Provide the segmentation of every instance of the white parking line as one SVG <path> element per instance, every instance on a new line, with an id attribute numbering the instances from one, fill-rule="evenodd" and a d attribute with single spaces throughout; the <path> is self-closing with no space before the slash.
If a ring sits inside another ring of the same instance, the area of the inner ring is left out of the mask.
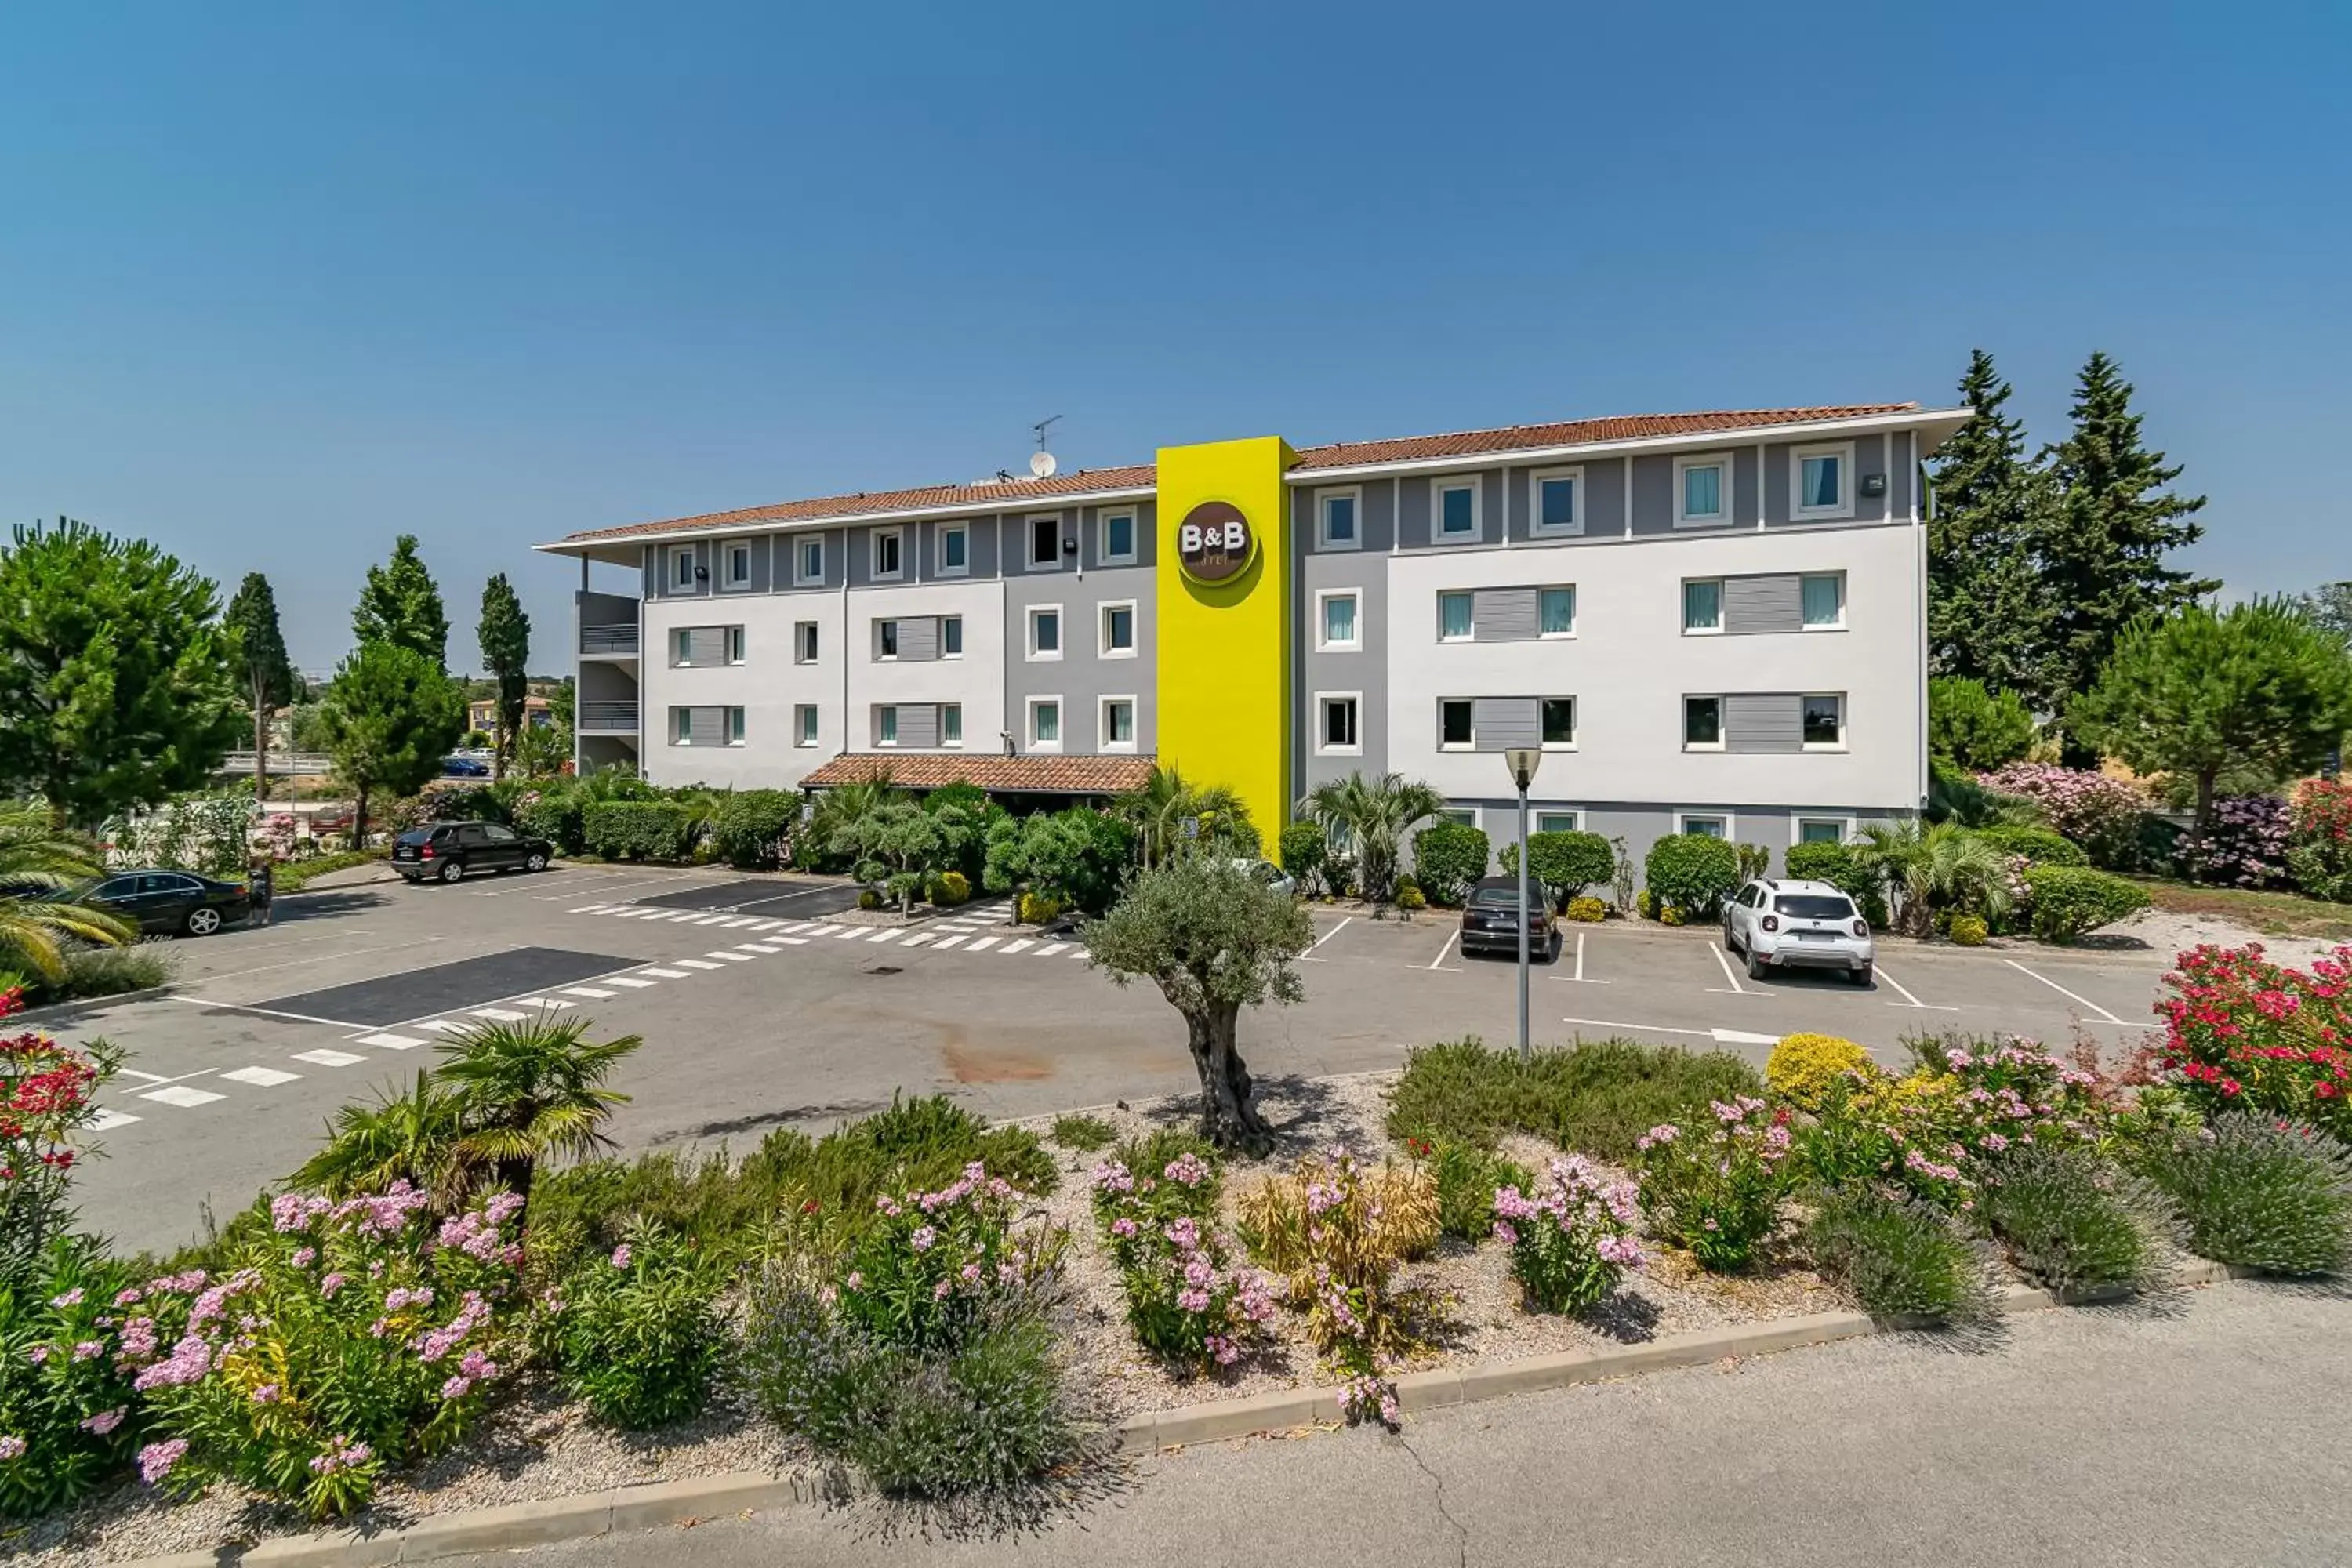
<path id="1" fill-rule="evenodd" d="M 298 1080 L 302 1075 L 281 1070 L 258 1067 L 248 1067 L 219 1074 L 223 1079 L 262 1088 L 273 1087 Z"/>
<path id="2" fill-rule="evenodd" d="M 532 995 L 516 999 L 515 1006 L 535 1006 L 551 1010 L 562 1010 L 572 1008 L 577 1004 L 545 996 Z"/>
<path id="3" fill-rule="evenodd" d="M 1707 944 L 1708 950 L 1713 954 L 1730 986 L 1730 991 L 1727 994 L 1719 988 L 1707 988 L 1710 994 L 1726 994 L 1752 996 L 1763 994 L 1749 991 L 1742 987 L 1727 955 L 1718 944 L 1711 941 Z"/>
<path id="4" fill-rule="evenodd" d="M 1885 981 L 1906 999 L 1904 1003 L 1887 1003 L 1892 1006 L 1906 1006 L 1923 1010 L 1958 1011 L 1957 1006 L 1928 1005 L 1921 1001 L 1880 964 L 1874 964 L 1874 973 L 1877 978 Z"/>
<path id="5" fill-rule="evenodd" d="M 227 1097 L 220 1094 L 189 1088 L 184 1085 L 173 1085 L 163 1089 L 145 1092 L 138 1098 L 181 1108 L 193 1108 L 220 1100 Z"/>
<path id="6" fill-rule="evenodd" d="M 945 937 L 937 942 L 934 951 L 941 951 L 953 948 L 968 940 L 965 933 L 958 933 Z"/>
<path id="7" fill-rule="evenodd" d="M 1665 1033 L 1710 1039 L 1718 1044 L 1769 1046 L 1777 1044 L 1780 1037 L 1747 1031 L 1717 1027 L 1699 1029 L 1574 1017 L 1565 1017 L 1561 1021 L 1569 1024 L 1616 1030 L 1632 1030 L 1648 1033 Z"/>
<path id="8" fill-rule="evenodd" d="M 611 991 L 589 986 L 572 986 L 563 988 L 565 994 L 596 1000 L 608 999 L 615 994 Z"/>
<path id="9" fill-rule="evenodd" d="M 295 1054 L 290 1058 L 325 1067 L 344 1067 L 362 1064 L 368 1059 L 362 1055 L 323 1048 Z"/>
<path id="10" fill-rule="evenodd" d="M 1449 932 L 1441 952 L 1426 967 L 1432 970 L 1437 970 L 1443 967 L 1444 960 L 1452 951 L 1458 938 L 1458 931 Z"/>
<path id="11" fill-rule="evenodd" d="M 1353 916 L 1344 917 L 1328 931 L 1318 939 L 1301 957 L 1303 961 L 1326 962 L 1314 956 L 1316 950 L 1333 938 L 1353 921 Z"/>
<path id="12" fill-rule="evenodd" d="M 163 999 L 185 1004 L 226 1009 L 347 1029 L 366 1028 L 367 1025 L 256 1006 L 182 995 L 171 995 Z"/>
<path id="13" fill-rule="evenodd" d="M 1589 980 L 1585 973 L 1586 933 L 1580 931 L 1577 935 L 1575 972 L 1570 978 L 1577 983 L 1610 984 L 1610 981 L 1598 979 Z"/>
<path id="14" fill-rule="evenodd" d="M 2105 1022 L 2120 1026 L 2129 1026 L 2126 1022 L 2098 1005 L 2015 961 L 2005 959 L 2007 964 L 2092 1011 Z"/>
<path id="15" fill-rule="evenodd" d="M 404 1050 L 417 1047 L 426 1043 L 415 1037 L 386 1032 L 377 1032 L 361 1037 L 356 1043 L 396 1050 Z"/>

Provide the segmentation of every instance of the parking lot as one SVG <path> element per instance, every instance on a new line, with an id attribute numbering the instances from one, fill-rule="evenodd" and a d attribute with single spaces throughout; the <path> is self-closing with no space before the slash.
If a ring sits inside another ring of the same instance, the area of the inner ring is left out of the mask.
<path id="1" fill-rule="evenodd" d="M 457 1029 L 546 1012 L 593 1019 L 596 1034 L 643 1037 L 618 1083 L 632 1098 L 614 1131 L 632 1149 L 731 1140 L 740 1148 L 782 1124 L 819 1128 L 908 1093 L 950 1092 L 990 1115 L 1024 1115 L 1187 1090 L 1195 1083 L 1175 1014 L 1149 984 L 1119 989 L 1066 936 L 1005 926 L 1002 904 L 976 904 L 904 931 L 841 922 L 855 892 L 833 880 L 704 871 L 563 868 L 442 888 L 381 883 L 281 900 L 275 926 L 173 944 L 181 977 L 171 994 L 55 1013 L 41 1021 L 64 1038 L 110 1037 L 128 1050 L 124 1076 L 103 1095 L 106 1157 L 80 1186 L 87 1219 L 132 1247 L 165 1247 L 197 1233 L 202 1204 L 224 1216 L 306 1158 L 335 1107 L 408 1080 Z M 1897 1059 L 1905 1033 L 1947 1027 L 2010 1031 L 2063 1043 L 2079 1029 L 2112 1047 L 2144 1028 L 2167 954 L 1981 952 L 1885 945 L 1873 989 L 1808 974 L 1752 981 L 1707 931 L 1639 931 L 1568 927 L 1559 960 L 1535 969 L 1532 1014 L 1538 1042 L 1616 1034 L 1761 1057 L 1780 1035 L 1803 1028 L 1845 1035 Z M 1393 1068 L 1412 1044 L 1469 1034 L 1507 1041 L 1516 1026 L 1515 965 L 1458 952 L 1451 916 L 1381 921 L 1318 909 L 1303 1005 L 1244 1019 L 1244 1047 L 1254 1072 L 1269 1080 Z"/>

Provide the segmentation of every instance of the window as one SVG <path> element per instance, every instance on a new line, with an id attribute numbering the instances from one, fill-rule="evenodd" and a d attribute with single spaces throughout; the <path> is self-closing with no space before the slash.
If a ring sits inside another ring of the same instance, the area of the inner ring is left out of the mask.
<path id="1" fill-rule="evenodd" d="M 944 658 L 961 658 L 963 655 L 962 620 L 960 616 L 941 616 L 939 623 L 940 657 Z"/>
<path id="2" fill-rule="evenodd" d="M 1843 749 L 1845 742 L 1843 716 L 1843 696 L 1832 694 L 1815 694 L 1802 697 L 1802 728 L 1803 744 L 1807 750 L 1825 750 Z"/>
<path id="3" fill-rule="evenodd" d="M 1852 477 L 1853 447 L 1850 442 L 1837 445 L 1798 447 L 1791 451 L 1792 516 L 1796 518 L 1845 518 L 1853 516 Z"/>
<path id="4" fill-rule="evenodd" d="M 1031 569 L 1058 568 L 1062 558 L 1060 516 L 1056 515 L 1031 518 L 1028 563 Z"/>
<path id="5" fill-rule="evenodd" d="M 1535 831 L 1546 833 L 1575 832 L 1580 830 L 1580 814 L 1573 810 L 1539 810 L 1534 813 Z"/>
<path id="6" fill-rule="evenodd" d="M 696 552 L 693 546 L 682 546 L 672 549 L 669 555 L 670 568 L 670 584 L 673 592 L 692 593 L 696 584 Z"/>
<path id="7" fill-rule="evenodd" d="M 1133 564 L 1136 560 L 1136 518 L 1132 512 L 1108 512 L 1101 516 L 1101 559 L 1105 565 Z"/>
<path id="8" fill-rule="evenodd" d="M 1360 546 L 1360 491 L 1356 489 L 1317 492 L 1317 519 L 1318 548 L 1328 550 L 1352 550 Z"/>
<path id="9" fill-rule="evenodd" d="M 1843 818 L 1801 818 L 1797 822 L 1796 843 L 1801 844 L 1843 844 L 1847 840 L 1849 823 Z"/>
<path id="10" fill-rule="evenodd" d="M 750 586 L 751 579 L 752 545 L 748 542 L 728 543 L 724 548 L 722 586 L 729 589 L 740 589 Z"/>
<path id="11" fill-rule="evenodd" d="M 1806 630 L 1842 629 L 1844 624 L 1843 579 L 1842 574 L 1804 575 L 1801 581 L 1802 624 Z"/>
<path id="12" fill-rule="evenodd" d="M 1685 698 L 1685 750 L 1722 750 L 1724 743 L 1722 720 L 1722 700 L 1719 696 Z"/>
<path id="13" fill-rule="evenodd" d="M 894 706 L 881 706 L 876 711 L 876 742 L 877 746 L 896 746 L 898 742 L 898 709 Z"/>
<path id="14" fill-rule="evenodd" d="M 1474 595 L 1466 592 L 1450 592 L 1438 595 L 1439 622 L 1439 637 L 1441 641 L 1469 641 L 1474 637 Z"/>
<path id="15" fill-rule="evenodd" d="M 1683 584 L 1683 628 L 1685 634 L 1701 633 L 1720 633 L 1722 629 L 1722 584 L 1720 580 L 1688 580 Z"/>
<path id="16" fill-rule="evenodd" d="M 818 624 L 813 621 L 796 622 L 794 637 L 795 662 L 803 664 L 813 664 L 817 662 L 819 655 Z"/>
<path id="17" fill-rule="evenodd" d="M 824 542 L 822 536 L 813 536 L 799 541 L 794 558 L 796 584 L 810 585 L 822 584 L 824 577 Z"/>
<path id="18" fill-rule="evenodd" d="M 1029 705 L 1031 739 L 1033 746 L 1041 749 L 1059 749 L 1061 742 L 1059 724 L 1060 713 L 1060 700 L 1055 698 L 1031 699 Z"/>
<path id="19" fill-rule="evenodd" d="M 968 525 L 958 523 L 942 526 L 938 536 L 939 551 L 937 572 L 941 576 L 965 575 L 968 572 L 970 560 Z"/>
<path id="20" fill-rule="evenodd" d="M 1677 458 L 1675 470 L 1675 526 L 1700 526 L 1729 523 L 1730 520 L 1731 464 L 1727 456 Z"/>
<path id="21" fill-rule="evenodd" d="M 879 620 L 876 622 L 877 637 L 877 658 L 882 660 L 895 660 L 898 654 L 898 623 L 895 620 Z"/>
<path id="22" fill-rule="evenodd" d="M 1540 737 L 1542 745 L 1547 749 L 1572 749 L 1575 744 L 1575 701 L 1573 698 L 1546 698 L 1539 700 Z"/>
<path id="23" fill-rule="evenodd" d="M 725 628 L 724 637 L 724 650 L 726 662 L 730 665 L 743 665 L 746 661 L 746 648 L 745 627 L 741 626 L 731 626 Z"/>
<path id="24" fill-rule="evenodd" d="M 1360 711 L 1361 700 L 1357 693 L 1322 695 L 1318 697 L 1318 751 L 1325 753 L 1357 754 L 1360 752 Z"/>
<path id="25" fill-rule="evenodd" d="M 692 665 L 692 634 L 690 628 L 680 627 L 674 630 L 672 635 L 673 644 L 672 664 L 677 667 L 687 667 Z"/>
<path id="26" fill-rule="evenodd" d="M 1474 743 L 1474 703 L 1468 700 L 1442 700 L 1440 703 L 1440 750 L 1470 750 Z"/>
<path id="27" fill-rule="evenodd" d="M 1730 837 L 1731 818 L 1719 815 L 1676 814 L 1676 832 L 1720 839 Z"/>
<path id="28" fill-rule="evenodd" d="M 1060 609 L 1057 605 L 1032 608 L 1029 616 L 1029 637 L 1028 657 L 1033 659 L 1058 659 L 1062 657 L 1060 637 Z"/>
<path id="29" fill-rule="evenodd" d="M 1581 468 L 1539 470 L 1530 476 L 1530 532 L 1540 535 L 1570 535 L 1581 533 L 1583 526 L 1580 506 Z"/>
<path id="30" fill-rule="evenodd" d="M 674 707 L 670 710 L 672 718 L 672 737 L 674 745 L 690 745 L 692 742 L 692 710 L 685 707 Z"/>
<path id="31" fill-rule="evenodd" d="M 1471 827 L 1478 826 L 1478 809 L 1474 806 L 1447 806 L 1440 809 L 1435 815 L 1442 820 Z"/>
<path id="32" fill-rule="evenodd" d="M 1100 607 L 1099 652 L 1102 658 L 1132 658 L 1135 654 L 1135 604 L 1131 601 L 1103 604 Z"/>
<path id="33" fill-rule="evenodd" d="M 1436 481 L 1433 486 L 1434 500 L 1435 534 L 1440 540 L 1455 541 L 1475 538 L 1479 531 L 1478 505 L 1479 481 L 1473 480 Z"/>
<path id="34" fill-rule="evenodd" d="M 941 704 L 939 710 L 940 721 L 940 739 L 942 746 L 960 747 L 963 742 L 961 706 L 957 703 Z"/>
<path id="35" fill-rule="evenodd" d="M 1135 745 L 1135 703 L 1133 698 L 1119 697 L 1103 699 L 1100 715 L 1100 738 L 1104 749 L 1132 750 Z"/>
<path id="36" fill-rule="evenodd" d="M 1539 593 L 1539 632 L 1543 637 L 1561 637 L 1574 635 L 1575 591 L 1573 586 L 1543 587 Z"/>
<path id="37" fill-rule="evenodd" d="M 898 528 L 876 530 L 872 537 L 873 565 L 872 575 L 877 579 L 897 579 L 901 574 L 901 531 Z"/>
<path id="38" fill-rule="evenodd" d="M 1353 591 L 1318 591 L 1318 647 L 1327 650 L 1350 650 L 1361 647 L 1358 622 L 1359 595 Z"/>
<path id="39" fill-rule="evenodd" d="M 800 747 L 814 747 L 818 742 L 818 709 L 814 705 L 803 704 L 795 707 L 795 744 Z"/>
<path id="40" fill-rule="evenodd" d="M 722 710 L 725 741 L 730 746 L 740 746 L 746 743 L 745 708 L 731 705 Z"/>

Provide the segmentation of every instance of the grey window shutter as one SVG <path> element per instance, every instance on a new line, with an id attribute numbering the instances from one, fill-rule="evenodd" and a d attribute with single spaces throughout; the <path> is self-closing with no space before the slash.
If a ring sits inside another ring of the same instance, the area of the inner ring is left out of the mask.
<path id="1" fill-rule="evenodd" d="M 1734 577 L 1724 580 L 1722 594 L 1723 624 L 1726 635 L 1791 632 L 1801 630 L 1801 579 L 1794 574 L 1773 574 Z"/>
<path id="2" fill-rule="evenodd" d="M 719 746 L 725 743 L 723 710 L 719 707 L 693 707 L 689 710 L 690 744 L 697 746 Z"/>
<path id="3" fill-rule="evenodd" d="M 1531 698 L 1480 698 L 1474 700 L 1474 731 L 1476 751 L 1498 752 L 1510 748 L 1540 746 L 1538 700 Z"/>
<path id="4" fill-rule="evenodd" d="M 724 663 L 725 658 L 723 628 L 715 626 L 697 626 L 688 629 L 688 661 L 695 666 L 717 665 Z"/>
<path id="5" fill-rule="evenodd" d="M 898 708 L 898 744 L 902 748 L 929 748 L 938 745 L 938 723 L 936 704 L 902 705 Z"/>
<path id="6" fill-rule="evenodd" d="M 1533 640 L 1539 637 L 1539 590 L 1534 587 L 1476 589 L 1474 597 L 1474 640 L 1483 642 Z"/>
<path id="7" fill-rule="evenodd" d="M 1794 694 L 1728 694 L 1723 699 L 1725 750 L 1736 752 L 1798 752 L 1802 751 L 1801 696 Z"/>
<path id="8" fill-rule="evenodd" d="M 903 660 L 936 660 L 939 656 L 938 617 L 933 616 L 902 618 L 898 623 L 898 659 Z"/>

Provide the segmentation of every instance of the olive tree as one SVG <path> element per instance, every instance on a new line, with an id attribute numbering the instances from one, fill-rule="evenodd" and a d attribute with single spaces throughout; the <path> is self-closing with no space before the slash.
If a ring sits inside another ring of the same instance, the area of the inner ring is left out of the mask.
<path id="1" fill-rule="evenodd" d="M 1226 858 L 1183 854 L 1139 874 L 1109 912 L 1081 929 L 1091 963 L 1123 987 L 1138 977 L 1150 979 L 1185 1019 L 1189 1047 L 1202 1084 L 1201 1131 L 1216 1145 L 1263 1153 L 1272 1146 L 1272 1132 L 1253 1104 L 1253 1082 L 1236 1047 L 1237 1022 L 1242 1007 L 1299 1002 L 1305 994 L 1294 963 L 1314 941 L 1310 916 L 1292 895 L 1264 886 Z"/>

